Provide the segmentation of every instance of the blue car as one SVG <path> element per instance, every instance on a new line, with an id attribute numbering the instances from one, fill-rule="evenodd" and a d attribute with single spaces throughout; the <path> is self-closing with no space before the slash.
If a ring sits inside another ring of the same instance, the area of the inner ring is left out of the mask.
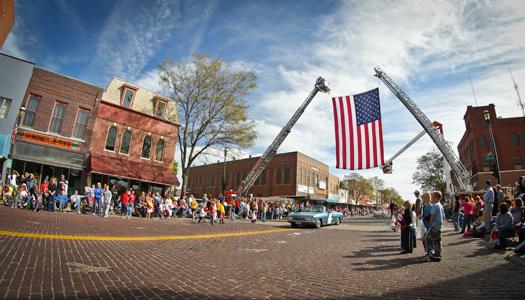
<path id="1" fill-rule="evenodd" d="M 315 226 L 317 228 L 327 225 L 331 225 L 333 224 L 338 225 L 342 222 L 343 214 L 339 212 L 327 210 L 325 206 L 321 205 L 317 205 L 315 206 L 309 206 L 304 208 L 301 212 L 297 212 L 293 213 L 288 217 L 288 221 L 292 227 L 296 227 L 299 225 Z"/>

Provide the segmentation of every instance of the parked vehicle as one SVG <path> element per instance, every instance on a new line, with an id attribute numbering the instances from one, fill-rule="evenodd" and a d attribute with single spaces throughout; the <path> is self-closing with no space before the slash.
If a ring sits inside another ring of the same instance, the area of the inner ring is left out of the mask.
<path id="1" fill-rule="evenodd" d="M 294 212 L 288 217 L 288 221 L 292 227 L 296 227 L 299 225 L 315 226 L 317 228 L 327 225 L 331 225 L 333 224 L 338 225 L 342 222 L 343 214 L 339 212 L 327 210 L 326 206 L 319 205 L 314 206 L 310 206 L 306 207 L 300 212 Z"/>

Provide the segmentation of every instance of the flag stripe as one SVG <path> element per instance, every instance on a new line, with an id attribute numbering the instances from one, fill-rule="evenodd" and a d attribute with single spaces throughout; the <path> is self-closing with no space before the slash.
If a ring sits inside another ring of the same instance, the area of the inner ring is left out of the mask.
<path id="1" fill-rule="evenodd" d="M 378 120 L 379 126 L 379 139 L 380 145 L 379 150 L 380 148 L 381 165 L 385 164 L 384 163 L 384 153 L 383 142 L 382 125 L 382 120 L 380 119 Z"/>
<path id="2" fill-rule="evenodd" d="M 370 139 L 369 128 L 369 124 L 368 124 L 363 125 L 363 126 L 365 134 L 365 138 L 366 152 L 365 150 L 366 158 L 366 167 L 367 169 L 370 168 Z"/>
<path id="3" fill-rule="evenodd" d="M 339 136 L 339 130 L 338 115 L 338 111 L 336 103 L 336 98 L 332 98 L 333 109 L 334 117 L 335 134 L 337 154 L 336 163 L 336 168 L 340 168 L 339 159 L 339 152 L 340 154 L 339 147 L 340 143 L 339 142 L 340 137 Z"/>
<path id="4" fill-rule="evenodd" d="M 355 162 L 354 155 L 354 149 L 353 145 L 355 144 L 354 138 L 354 134 L 353 130 L 349 130 L 349 142 L 353 144 L 349 145 L 350 151 L 349 150 L 350 163 L 350 169 L 354 169 Z M 353 124 L 355 117 L 353 116 L 352 109 L 352 102 L 349 95 L 346 97 L 348 116 L 349 114 L 349 121 L 350 119 Z"/>
<path id="5" fill-rule="evenodd" d="M 372 138 L 371 136 L 373 149 L 372 153 L 374 156 L 374 167 L 377 167 L 377 146 L 376 141 L 377 143 L 376 134 L 376 121 L 372 122 Z"/>
<path id="6" fill-rule="evenodd" d="M 342 160 L 343 168 L 347 168 L 346 161 L 346 149 L 347 145 L 346 132 L 347 129 L 345 125 L 341 127 L 342 131 Z M 341 96 L 339 99 L 341 120 L 342 124 L 345 124 L 345 118 L 343 106 L 343 99 Z"/>

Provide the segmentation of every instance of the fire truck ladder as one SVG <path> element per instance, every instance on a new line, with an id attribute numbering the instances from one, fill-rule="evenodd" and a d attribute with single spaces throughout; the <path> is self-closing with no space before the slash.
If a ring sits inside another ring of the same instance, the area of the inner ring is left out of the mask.
<path id="1" fill-rule="evenodd" d="M 238 195 L 242 195 L 246 196 L 248 192 L 262 172 L 271 160 L 297 121 L 304 112 L 307 107 L 319 91 L 327 93 L 331 90 L 323 78 L 319 77 L 316 81 L 314 88 L 306 99 L 283 128 L 274 140 L 255 164 L 247 176 L 243 181 L 238 191 Z"/>
<path id="2" fill-rule="evenodd" d="M 460 161 L 450 146 L 440 133 L 436 129 L 428 118 L 409 96 L 403 92 L 391 78 L 379 67 L 374 68 L 377 77 L 390 89 L 412 114 L 432 139 L 449 164 L 459 186 L 462 191 L 470 192 L 472 189 L 470 182 L 470 174 Z"/>

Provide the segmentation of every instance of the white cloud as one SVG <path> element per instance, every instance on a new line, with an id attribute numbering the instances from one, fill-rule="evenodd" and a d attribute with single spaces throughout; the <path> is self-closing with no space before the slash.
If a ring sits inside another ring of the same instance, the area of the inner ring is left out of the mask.
<path id="1" fill-rule="evenodd" d="M 332 83 L 333 95 L 352 94 L 380 86 L 385 136 L 385 160 L 423 129 L 385 86 L 372 76 L 374 65 L 381 65 L 427 114 L 429 118 L 444 123 L 445 137 L 456 146 L 464 130 L 463 117 L 467 105 L 474 104 L 468 74 L 472 74 L 480 105 L 495 102 L 498 114 L 505 116 L 516 116 L 515 93 L 505 66 L 511 64 L 517 83 L 525 87 L 525 40 L 525 4 L 518 1 L 471 1 L 467 2 L 447 1 L 361 1 L 357 2 L 343 2 L 331 15 L 323 15 L 321 25 L 316 34 L 318 41 L 313 43 L 274 45 L 269 55 L 276 61 L 274 80 L 280 80 L 285 87 L 265 94 L 252 105 L 252 117 L 257 120 L 259 137 L 253 151 L 262 152 L 309 93 L 317 76 L 325 76 Z M 334 173 L 341 175 L 349 172 L 334 169 L 335 159 L 332 112 L 329 97 L 321 94 L 314 99 L 279 151 L 301 151 L 328 164 Z M 411 178 L 417 164 L 416 158 L 435 147 L 429 137 L 424 137 L 408 151 L 394 161 L 394 175 L 383 175 L 379 169 L 361 172 L 366 175 L 383 177 L 388 185 L 397 188 L 404 197 L 410 198 L 415 187 Z"/>
<path id="2" fill-rule="evenodd" d="M 96 74 L 99 70 L 98 77 L 103 76 L 106 80 L 113 76 L 121 77 L 126 80 L 133 81 L 140 77 L 156 55 L 172 47 L 169 43 L 183 28 L 192 28 L 206 21 L 209 17 L 214 6 L 213 2 L 205 3 L 158 0 L 153 3 L 141 1 L 131 4 L 125 0 L 116 4 L 105 24 L 98 41 L 93 59 L 87 70 L 87 74 Z M 202 10 L 208 13 L 202 16 Z M 201 42 L 195 42 L 195 48 Z"/>

